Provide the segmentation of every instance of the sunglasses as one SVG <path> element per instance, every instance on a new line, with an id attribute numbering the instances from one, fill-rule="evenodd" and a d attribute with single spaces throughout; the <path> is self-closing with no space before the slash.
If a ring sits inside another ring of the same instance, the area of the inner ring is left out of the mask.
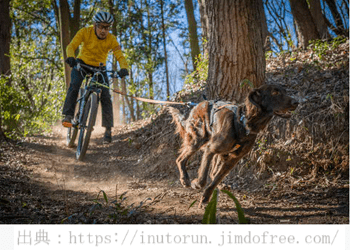
<path id="1" fill-rule="evenodd" d="M 109 31 L 110 30 L 110 26 L 105 26 L 101 24 L 97 24 L 97 28 L 101 30 L 102 30 L 105 29 L 103 30 Z"/>

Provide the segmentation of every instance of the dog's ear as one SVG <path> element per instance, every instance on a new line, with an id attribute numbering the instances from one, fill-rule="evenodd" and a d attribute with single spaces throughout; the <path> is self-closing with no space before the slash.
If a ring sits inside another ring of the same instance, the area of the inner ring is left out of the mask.
<path id="1" fill-rule="evenodd" d="M 255 89 L 251 92 L 250 92 L 248 97 L 250 102 L 255 106 L 257 107 L 258 111 L 258 112 L 262 111 L 261 104 L 261 93 L 259 89 Z"/>

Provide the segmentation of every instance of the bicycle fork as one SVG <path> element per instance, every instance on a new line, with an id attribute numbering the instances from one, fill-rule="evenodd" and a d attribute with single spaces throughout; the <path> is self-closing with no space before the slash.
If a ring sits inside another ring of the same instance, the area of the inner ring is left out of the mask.
<path id="1" fill-rule="evenodd" d="M 98 89 L 94 91 L 90 89 L 85 89 L 84 94 L 83 93 L 81 100 L 80 98 L 79 116 L 77 123 L 75 126 L 79 126 L 79 128 L 83 127 L 84 128 L 87 126 L 83 120 L 83 119 L 87 119 L 87 117 L 82 117 L 85 115 L 84 110 L 86 106 L 86 105 L 90 105 L 90 104 L 86 102 L 89 100 L 90 95 L 94 92 L 96 92 L 98 97 L 98 102 L 99 100 L 99 96 L 101 91 L 102 90 Z M 93 125 L 95 125 L 94 123 Z"/>

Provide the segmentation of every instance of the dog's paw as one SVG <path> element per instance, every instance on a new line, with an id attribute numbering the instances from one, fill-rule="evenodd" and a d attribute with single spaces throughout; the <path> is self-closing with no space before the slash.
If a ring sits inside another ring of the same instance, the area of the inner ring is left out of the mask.
<path id="1" fill-rule="evenodd" d="M 206 198 L 202 196 L 201 199 L 200 203 L 198 204 L 198 208 L 201 209 L 205 209 L 209 202 L 209 199 L 206 199 Z"/>
<path id="2" fill-rule="evenodd" d="M 191 186 L 191 184 L 190 179 L 186 178 L 180 178 L 180 182 L 182 186 L 186 188 L 190 188 Z"/>
<path id="3" fill-rule="evenodd" d="M 191 186 L 194 190 L 195 189 L 199 190 L 203 188 L 205 184 L 203 185 L 201 185 L 197 178 L 195 179 L 191 182 Z"/>
<path id="4" fill-rule="evenodd" d="M 222 183 L 221 183 L 216 187 L 220 190 L 224 190 L 232 192 L 230 191 L 232 191 L 230 186 L 226 184 Z"/>

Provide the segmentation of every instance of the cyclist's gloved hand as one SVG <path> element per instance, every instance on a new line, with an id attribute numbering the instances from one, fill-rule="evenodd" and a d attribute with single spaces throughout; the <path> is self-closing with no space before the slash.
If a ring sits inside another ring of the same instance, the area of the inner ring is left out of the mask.
<path id="1" fill-rule="evenodd" d="M 129 73 L 127 69 L 123 68 L 118 72 L 118 73 L 121 78 L 129 75 Z"/>
<path id="2" fill-rule="evenodd" d="M 77 65 L 76 59 L 73 57 L 68 57 L 65 61 L 69 66 L 70 64 L 71 69 L 72 68 L 76 65 Z"/>

